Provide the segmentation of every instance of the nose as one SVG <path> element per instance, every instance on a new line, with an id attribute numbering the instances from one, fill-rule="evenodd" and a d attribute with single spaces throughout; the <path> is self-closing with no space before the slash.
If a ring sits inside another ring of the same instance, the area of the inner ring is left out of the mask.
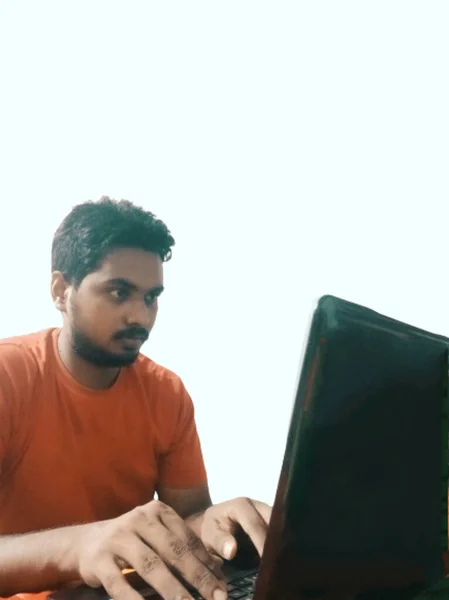
<path id="1" fill-rule="evenodd" d="M 125 319 L 127 326 L 137 326 L 145 329 L 149 331 L 152 327 L 154 323 L 155 317 L 154 311 L 147 306 L 145 302 L 137 300 L 129 304 Z"/>

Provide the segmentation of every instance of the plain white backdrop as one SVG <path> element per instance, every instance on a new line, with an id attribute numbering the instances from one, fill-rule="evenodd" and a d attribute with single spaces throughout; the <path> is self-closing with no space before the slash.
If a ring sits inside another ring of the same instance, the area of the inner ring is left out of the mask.
<path id="1" fill-rule="evenodd" d="M 274 496 L 306 330 L 317 297 L 330 292 L 438 333 L 449 334 L 447 266 L 449 131 L 449 4 L 445 1 L 281 1 L 173 2 L 82 0 L 76 2 L 1 0 L 0 7 L 0 215 L 1 295 L 0 338 L 60 324 L 49 295 L 50 249 L 53 231 L 74 204 L 106 194 L 131 200 L 165 219 L 177 240 L 173 261 L 166 266 L 166 288 L 157 325 L 143 351 L 182 376 L 194 400 L 214 500 L 246 495 L 270 502 Z"/>

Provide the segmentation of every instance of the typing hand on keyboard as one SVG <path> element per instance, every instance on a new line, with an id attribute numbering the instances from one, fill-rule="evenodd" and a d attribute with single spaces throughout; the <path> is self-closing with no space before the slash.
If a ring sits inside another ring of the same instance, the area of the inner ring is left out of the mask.
<path id="1" fill-rule="evenodd" d="M 243 530 L 247 535 L 261 557 L 266 537 L 268 525 L 271 515 L 271 508 L 264 503 L 246 498 L 239 498 L 212 506 L 200 514 L 189 518 L 187 522 L 204 544 L 206 549 L 227 560 L 233 559 L 237 553 L 238 547 L 236 535 L 239 530 Z"/>
<path id="2" fill-rule="evenodd" d="M 180 580 L 185 581 L 187 587 L 192 587 L 206 600 L 226 600 L 226 584 L 223 579 L 218 560 L 210 555 L 200 540 L 177 514 L 169 507 L 161 502 L 154 501 L 139 507 L 116 519 L 90 524 L 82 527 L 82 532 L 76 544 L 77 569 L 83 581 L 92 587 L 104 587 L 110 597 L 116 600 L 142 600 L 141 596 L 125 579 L 121 569 L 131 567 L 146 582 L 165 599 L 177 598 L 184 600 L 193 598 Z"/>

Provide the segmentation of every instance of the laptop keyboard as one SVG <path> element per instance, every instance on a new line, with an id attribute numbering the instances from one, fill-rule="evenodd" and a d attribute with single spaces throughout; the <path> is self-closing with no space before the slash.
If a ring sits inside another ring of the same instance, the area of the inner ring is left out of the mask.
<path id="1" fill-rule="evenodd" d="M 228 579 L 228 596 L 229 600 L 250 600 L 253 598 L 257 576 L 257 572 L 255 569 L 254 573 L 247 573 L 244 577 L 238 576 L 235 578 Z M 202 597 L 197 593 L 193 593 L 192 595 L 195 600 L 202 600 Z"/>
<path id="2" fill-rule="evenodd" d="M 253 574 L 249 574 L 244 577 L 228 581 L 228 598 L 235 600 L 249 600 L 253 598 L 257 576 L 257 570 Z"/>

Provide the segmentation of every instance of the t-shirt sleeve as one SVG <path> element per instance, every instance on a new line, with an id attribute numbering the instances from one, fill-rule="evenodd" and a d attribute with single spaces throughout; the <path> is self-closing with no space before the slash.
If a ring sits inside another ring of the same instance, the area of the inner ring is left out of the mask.
<path id="1" fill-rule="evenodd" d="M 14 373 L 19 372 L 20 362 L 20 351 L 13 346 L 2 344 L 0 347 L 0 473 L 2 472 L 11 443 L 15 419 L 15 412 L 18 406 L 17 399 L 17 392 L 14 385 Z"/>
<path id="2" fill-rule="evenodd" d="M 198 487 L 207 483 L 207 476 L 203 458 L 202 450 L 195 419 L 193 402 L 180 379 L 176 378 L 172 383 L 172 393 L 175 397 L 174 427 L 170 442 L 166 451 L 160 456 L 159 465 L 159 485 L 167 488 L 184 489 Z"/>
<path id="3" fill-rule="evenodd" d="M 11 431 L 11 420 L 6 401 L 7 394 L 4 383 L 2 385 L 1 374 L 1 366 L 0 369 L 0 474 L 1 474 L 10 437 Z"/>
<path id="4" fill-rule="evenodd" d="M 19 441 L 23 435 L 29 414 L 26 401 L 32 388 L 33 372 L 33 366 L 29 358 L 23 350 L 14 344 L 2 342 L 0 346 L 0 474 L 3 469 L 8 458 L 14 459 Z"/>

